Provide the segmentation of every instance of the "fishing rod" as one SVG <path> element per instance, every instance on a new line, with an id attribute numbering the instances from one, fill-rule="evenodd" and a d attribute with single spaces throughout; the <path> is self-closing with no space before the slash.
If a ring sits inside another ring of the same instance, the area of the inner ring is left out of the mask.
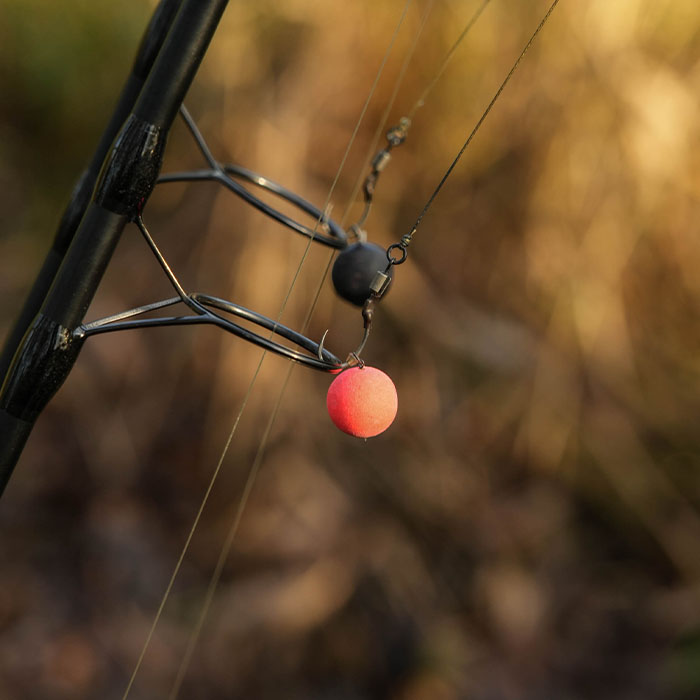
<path id="1" fill-rule="evenodd" d="M 145 327 L 210 324 L 293 361 L 328 373 L 363 364 L 358 357 L 368 338 L 372 317 L 364 310 L 364 332 L 359 345 L 342 360 L 315 341 L 279 322 L 235 303 L 201 292 L 186 292 L 159 249 L 144 220 L 142 212 L 155 185 L 181 181 L 215 181 L 273 219 L 314 242 L 342 250 L 348 246 L 348 237 L 343 228 L 310 202 L 269 179 L 238 165 L 218 163 L 182 102 L 218 24 L 226 3 L 161 0 L 147 29 L 131 75 L 88 169 L 78 182 L 51 249 L 4 349 L 1 368 L 6 367 L 0 398 L 0 495 L 6 486 L 38 416 L 68 376 L 86 339 L 92 335 Z M 87 323 L 82 321 L 122 232 L 127 223 L 135 223 L 177 295 Z M 178 110 L 210 168 L 191 172 L 159 175 L 168 134 Z M 303 224 L 260 199 L 240 181 L 267 191 L 316 221 L 313 227 Z M 146 317 L 142 315 L 178 304 L 188 307 L 190 315 Z M 267 336 L 236 323 L 232 318 L 269 331 Z M 370 297 L 373 270 L 366 277 L 364 298 Z M 275 340 L 274 336 L 297 345 L 298 350 Z M 357 280 L 350 281 L 350 293 L 357 293 Z M 383 264 L 370 261 L 370 266 L 379 269 Z M 335 285 L 342 297 L 344 293 L 339 284 Z"/>
<path id="2" fill-rule="evenodd" d="M 3 359 L 13 356 L 0 393 L 0 494 L 3 492 L 38 416 L 69 374 L 86 339 L 91 335 L 136 328 L 172 325 L 211 324 L 288 359 L 322 371 L 337 373 L 351 368 L 331 385 L 327 400 L 330 417 L 340 429 L 359 437 L 370 437 L 388 428 L 397 412 L 396 393 L 392 381 L 378 369 L 352 374 L 366 367 L 360 356 L 371 330 L 375 304 L 384 296 L 392 281 L 394 268 L 406 260 L 410 243 L 429 208 L 557 3 L 555 0 L 480 119 L 423 208 L 411 230 L 383 252 L 378 246 L 366 245 L 362 228 L 370 209 L 377 180 L 389 159 L 391 150 L 403 142 L 416 109 L 420 107 L 454 51 L 489 1 L 483 2 L 446 57 L 438 72 L 407 117 L 386 133 L 387 145 L 375 156 L 363 189 L 365 205 L 361 218 L 348 230 L 359 241 L 350 247 L 347 233 L 321 210 L 280 185 L 247 169 L 217 162 L 182 102 L 227 4 L 223 0 L 200 3 L 184 0 L 176 10 L 172 0 L 162 0 L 149 26 L 130 79 L 91 164 L 76 189 L 52 249 L 5 349 Z M 333 270 L 333 283 L 339 296 L 362 308 L 364 332 L 360 344 L 342 360 L 324 347 L 325 334 L 319 343 L 263 315 L 233 302 L 202 293 L 185 291 L 148 230 L 141 213 L 156 183 L 184 181 L 214 180 L 276 221 L 314 241 L 342 251 Z M 126 223 L 136 224 L 177 295 L 85 324 L 84 317 Z M 210 168 L 159 177 L 168 133 L 179 110 Z M 297 221 L 254 196 L 239 180 L 262 188 L 317 219 L 313 229 Z M 141 318 L 135 317 L 182 303 L 192 314 Z M 131 101 L 134 106 L 106 155 L 104 146 Z M 240 325 L 230 317 L 250 323 L 269 332 L 267 336 Z M 85 193 L 97 178 L 90 203 L 84 206 Z M 274 339 L 274 335 L 299 346 L 297 351 Z M 70 241 L 60 266 L 55 270 L 62 248 Z M 146 74 L 145 82 L 135 101 L 136 87 Z M 17 339 L 26 325 L 27 330 L 15 351 Z M 96 174 L 100 155 L 103 159 L 98 180 Z"/>
<path id="3" fill-rule="evenodd" d="M 137 56 L 134 68 L 88 170 L 79 182 L 59 228 L 57 237 L 7 344 L 2 361 L 8 365 L 0 394 L 0 494 L 4 490 L 39 415 L 70 373 L 86 337 L 74 332 L 81 324 L 123 230 L 128 223 L 135 220 L 143 209 L 157 181 L 170 128 L 201 62 L 227 4 L 227 0 L 163 0 L 156 9 Z"/>
<path id="4" fill-rule="evenodd" d="M 161 0 L 147 33 L 137 63 L 144 88 L 126 91 L 67 210 L 50 257 L 39 278 L 2 357 L 10 356 L 10 368 L 0 394 L 0 493 L 4 489 L 37 417 L 68 375 L 86 338 L 92 335 L 147 326 L 213 324 L 291 360 L 324 371 L 363 368 L 360 354 L 371 325 L 373 306 L 387 290 L 393 269 L 407 259 L 409 246 L 424 217 L 558 1 L 553 4 L 423 208 L 411 229 L 381 253 L 380 269 L 371 276 L 369 298 L 365 292 L 348 300 L 363 308 L 365 331 L 361 345 L 343 361 L 324 347 L 323 339 L 317 343 L 275 321 L 231 302 L 198 292 L 187 292 L 178 281 L 147 228 L 143 218 L 144 206 L 156 184 L 180 181 L 215 181 L 293 231 L 337 251 L 348 248 L 348 234 L 321 209 L 269 179 L 242 167 L 216 161 L 181 102 L 184 97 L 227 3 Z M 136 224 L 176 292 L 176 296 L 85 324 L 84 316 L 121 233 L 128 223 Z M 179 109 L 209 166 L 205 169 L 161 176 L 160 171 L 167 135 Z M 347 232 L 361 241 L 361 229 L 368 215 L 376 184 L 392 150 L 404 141 L 410 117 L 388 131 L 387 142 L 372 162 L 370 174 L 364 183 L 365 206 L 360 218 Z M 303 225 L 258 199 L 245 185 L 263 188 L 316 220 L 314 227 Z M 292 350 L 260 334 L 247 331 L 223 314 L 243 319 L 300 346 L 302 351 Z M 191 315 L 150 318 L 137 318 L 148 312 L 183 303 Z M 183 663 L 175 687 L 175 694 L 188 663 Z M 212 577 L 212 591 L 218 579 Z"/>

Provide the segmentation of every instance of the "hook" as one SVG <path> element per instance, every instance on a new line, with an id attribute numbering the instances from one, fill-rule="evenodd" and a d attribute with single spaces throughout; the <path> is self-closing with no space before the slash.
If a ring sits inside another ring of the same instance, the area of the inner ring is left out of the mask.
<path id="1" fill-rule="evenodd" d="M 364 321 L 364 330 L 363 337 L 359 345 L 354 351 L 350 352 L 346 361 L 343 365 L 344 368 L 350 365 L 352 360 L 361 367 L 364 363 L 360 356 L 367 342 L 371 330 L 374 307 L 376 297 L 373 293 L 365 302 L 363 307 L 362 314 Z M 320 360 L 324 361 L 323 355 L 325 340 L 329 332 L 328 328 L 324 333 L 318 345 L 317 355 Z"/>
<path id="2" fill-rule="evenodd" d="M 325 340 L 330 329 L 327 329 L 324 333 L 318 345 L 317 352 L 318 359 L 322 361 L 324 360 L 323 356 L 324 346 Z"/>
<path id="3" fill-rule="evenodd" d="M 365 326 L 363 337 L 358 347 L 353 351 L 348 354 L 348 359 L 340 367 L 345 368 L 351 364 L 351 357 L 355 364 L 364 365 L 364 362 L 360 356 L 365 346 L 369 336 L 370 330 L 370 326 Z M 329 330 L 326 330 L 323 335 L 318 345 L 317 354 L 318 358 L 322 361 L 324 361 L 323 353 L 325 349 L 324 346 Z"/>

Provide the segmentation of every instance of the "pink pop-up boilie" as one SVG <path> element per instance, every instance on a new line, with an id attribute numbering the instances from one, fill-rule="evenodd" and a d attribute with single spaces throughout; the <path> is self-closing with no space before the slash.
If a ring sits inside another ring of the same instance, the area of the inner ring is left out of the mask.
<path id="1" fill-rule="evenodd" d="M 341 430 L 355 437 L 367 438 L 375 436 L 386 430 L 394 420 L 398 407 L 398 399 L 396 389 L 391 379 L 379 369 L 365 366 L 357 366 L 346 370 L 339 374 L 330 385 L 327 396 L 327 406 L 330 417 L 335 425 Z"/>

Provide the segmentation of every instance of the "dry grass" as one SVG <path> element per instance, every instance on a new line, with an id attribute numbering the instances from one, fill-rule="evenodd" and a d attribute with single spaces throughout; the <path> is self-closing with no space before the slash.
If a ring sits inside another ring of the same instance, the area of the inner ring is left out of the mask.
<path id="1" fill-rule="evenodd" d="M 688 699 L 700 696 L 700 351 L 700 211 L 700 6 L 695 0 L 563 1 L 425 219 L 391 292 L 381 304 L 365 359 L 394 377 L 401 401 L 397 422 L 385 435 L 365 443 L 335 432 L 325 413 L 326 376 L 295 368 L 181 698 L 393 698 L 403 700 Z M 73 373 L 38 424 L 0 509 L 0 698 L 119 698 L 260 356 L 260 350 L 210 329 L 172 329 L 99 337 L 87 344 Z M 257 170 L 322 204 L 403 4 L 285 1 L 231 4 L 188 102 L 217 155 Z M 44 0 L 11 0 L 0 23 L 0 73 L 6 98 L 0 108 L 1 328 L 7 328 L 35 272 L 73 180 L 96 139 L 148 11 L 138 3 L 117 12 L 77 0 L 56 32 L 58 6 Z M 382 177 L 367 228 L 371 239 L 385 246 L 405 233 L 546 9 L 546 3 L 493 0 L 415 119 L 409 138 Z M 228 195 L 200 185 L 156 190 L 146 218 L 186 287 L 224 296 L 275 318 L 307 244 Z M 166 697 L 247 475 L 288 368 L 285 360 L 267 357 L 131 697 Z M 93 318 L 170 294 L 134 229 L 127 232 L 90 313 Z M 347 204 L 425 5 L 418 2 L 408 16 L 332 199 L 334 216 L 351 221 L 361 208 Z M 477 3 L 436 2 L 389 119 L 394 122 L 411 107 Z M 360 314 L 337 299 L 326 281 L 309 330 L 342 355 L 361 335 Z M 313 247 L 283 315 L 285 324 L 300 328 L 328 260 L 328 250 Z M 165 168 L 195 165 L 198 155 L 179 124 L 172 135 Z"/>

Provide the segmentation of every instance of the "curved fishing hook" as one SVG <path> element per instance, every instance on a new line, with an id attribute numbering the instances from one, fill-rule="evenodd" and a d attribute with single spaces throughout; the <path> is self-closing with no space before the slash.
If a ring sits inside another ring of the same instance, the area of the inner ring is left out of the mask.
<path id="1" fill-rule="evenodd" d="M 381 293 L 385 290 L 375 291 L 373 290 L 372 294 L 365 302 L 362 312 L 364 323 L 364 331 L 362 339 L 359 345 L 355 350 L 350 352 L 341 369 L 344 369 L 350 366 L 357 365 L 363 366 L 364 364 L 360 356 L 368 340 L 372 325 L 375 303 L 380 299 Z M 323 359 L 324 347 L 324 343 L 329 330 L 326 330 L 318 344 L 318 355 L 319 359 Z"/>
<path id="2" fill-rule="evenodd" d="M 364 330 L 363 337 L 357 348 L 349 353 L 345 362 L 341 363 L 336 369 L 345 369 L 354 365 L 363 365 L 364 363 L 360 356 L 368 340 L 370 332 L 370 327 L 366 326 Z M 319 360 L 323 361 L 324 353 L 328 352 L 324 346 L 329 330 L 327 329 L 324 333 L 317 347 L 317 355 Z"/>

